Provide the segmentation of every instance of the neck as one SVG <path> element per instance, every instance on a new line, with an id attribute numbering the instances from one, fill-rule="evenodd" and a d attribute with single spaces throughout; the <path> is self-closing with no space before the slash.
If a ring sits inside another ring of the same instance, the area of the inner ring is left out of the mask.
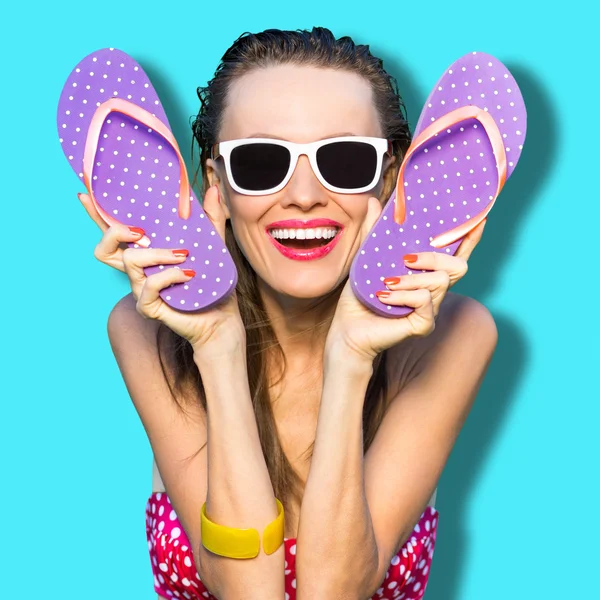
<path id="1" fill-rule="evenodd" d="M 293 371 L 302 370 L 310 366 L 316 366 L 322 362 L 322 353 L 335 310 L 343 285 L 341 285 L 332 293 L 319 298 L 296 298 L 279 293 L 259 279 L 258 283 L 259 291 L 274 332 L 286 358 L 286 363 Z"/>

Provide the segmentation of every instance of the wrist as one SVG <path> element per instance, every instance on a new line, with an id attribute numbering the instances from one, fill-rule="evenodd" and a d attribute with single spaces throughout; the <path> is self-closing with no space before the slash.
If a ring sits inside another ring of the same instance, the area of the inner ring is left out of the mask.
<path id="1" fill-rule="evenodd" d="M 371 375 L 373 371 L 373 361 L 375 357 L 368 354 L 360 350 L 353 348 L 346 343 L 340 340 L 328 341 L 325 347 L 324 356 L 324 367 L 328 368 L 330 365 L 337 370 L 344 369 L 354 374 Z"/>
<path id="2" fill-rule="evenodd" d="M 198 369 L 209 407 L 214 404 L 222 408 L 235 406 L 239 407 L 240 403 L 252 407 L 248 381 L 246 355 L 242 348 L 232 349 L 232 347 L 212 346 L 203 348 L 201 352 L 194 354 L 194 361 Z M 228 402 L 222 402 L 222 398 L 227 398 Z M 213 411 L 209 408 L 209 413 Z"/>
<path id="3" fill-rule="evenodd" d="M 242 357 L 245 364 L 246 358 L 246 335 L 243 326 L 230 326 L 225 327 L 221 326 L 217 335 L 213 335 L 210 339 L 201 343 L 192 344 L 194 362 L 195 362 L 202 373 L 203 366 L 207 365 L 220 363 L 222 365 L 224 361 L 230 362 L 237 357 Z"/>

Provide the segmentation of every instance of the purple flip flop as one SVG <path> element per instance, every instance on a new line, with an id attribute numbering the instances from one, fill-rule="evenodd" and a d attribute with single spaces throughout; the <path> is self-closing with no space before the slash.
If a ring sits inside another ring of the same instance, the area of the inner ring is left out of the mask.
<path id="1" fill-rule="evenodd" d="M 57 116 L 58 130 L 63 151 L 74 171 L 85 184 L 100 215 L 107 224 L 119 223 L 143 228 L 146 235 L 136 243 L 129 243 L 129 247 L 186 248 L 190 255 L 175 268 L 193 268 L 197 273 L 191 280 L 162 289 L 159 296 L 172 308 L 188 312 L 208 309 L 233 292 L 237 283 L 237 271 L 225 244 L 191 191 L 185 165 L 158 97 L 142 68 L 127 54 L 112 48 L 97 51 L 84 58 L 71 73 L 61 93 Z M 147 276 L 166 268 L 163 264 L 143 269 Z"/>
<path id="2" fill-rule="evenodd" d="M 412 143 L 404 158 L 398 177 L 396 188 L 354 259 L 349 275 L 355 295 L 363 304 L 379 315 L 393 317 L 403 316 L 412 312 L 412 308 L 401 306 L 389 306 L 379 301 L 374 292 L 386 289 L 382 279 L 414 273 L 404 264 L 403 254 L 418 252 L 437 251 L 454 254 L 466 234 L 486 218 L 506 180 L 512 173 L 521 154 L 526 132 L 526 110 L 521 93 L 513 77 L 502 63 L 488 54 L 474 52 L 460 58 L 449 67 L 433 89 L 419 118 Z"/>

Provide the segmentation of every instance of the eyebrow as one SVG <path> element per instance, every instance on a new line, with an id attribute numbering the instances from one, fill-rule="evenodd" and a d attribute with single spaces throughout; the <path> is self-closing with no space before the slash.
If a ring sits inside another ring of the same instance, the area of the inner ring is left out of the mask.
<path id="1" fill-rule="evenodd" d="M 275 135 L 263 133 L 255 133 L 246 137 L 251 138 L 265 138 L 276 139 L 284 141 L 289 141 L 284 138 Z M 358 134 L 351 132 L 343 132 L 339 133 L 331 134 L 321 137 L 318 141 L 330 138 L 350 136 L 357 136 Z"/>

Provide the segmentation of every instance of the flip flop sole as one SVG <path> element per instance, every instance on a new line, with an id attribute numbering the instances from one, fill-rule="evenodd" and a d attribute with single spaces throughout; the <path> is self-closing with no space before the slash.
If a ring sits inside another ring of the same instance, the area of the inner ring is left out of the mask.
<path id="1" fill-rule="evenodd" d="M 208 309 L 233 292 L 237 282 L 237 271 L 224 242 L 192 193 L 190 199 L 190 216 L 186 219 L 179 216 L 180 162 L 176 151 L 164 137 L 131 116 L 113 112 L 105 118 L 100 130 L 91 179 L 96 202 L 111 218 L 129 226 L 142 227 L 152 248 L 187 248 L 190 256 L 176 267 L 196 270 L 196 276 L 186 283 L 178 283 L 161 290 L 160 296 L 170 306 L 182 311 L 198 311 Z M 59 102 L 57 118 L 61 146 L 72 168 L 83 182 L 84 151 L 89 127 L 96 110 L 108 100 L 119 98 L 133 103 L 157 117 L 170 130 L 169 123 L 156 92 L 142 69 L 130 56 L 116 49 L 103 49 L 86 56 L 72 71 L 63 89 Z M 148 276 L 172 266 L 157 265 L 143 269 Z M 141 247 L 136 243 L 128 243 L 129 247 Z"/>
<path id="2" fill-rule="evenodd" d="M 405 198 L 405 218 L 401 224 L 395 223 L 396 190 L 392 195 L 355 257 L 350 272 L 351 285 L 358 299 L 377 314 L 392 317 L 403 316 L 412 312 L 413 308 L 384 305 L 375 294 L 376 290 L 385 290 L 384 277 L 407 275 L 415 272 L 404 264 L 403 254 L 435 250 L 454 255 L 465 234 L 441 247 L 431 245 L 431 241 L 488 210 L 495 201 L 499 172 L 491 141 L 479 119 L 468 118 L 441 131 L 422 145 L 407 160 L 402 181 Z M 415 131 L 415 138 L 430 125 L 455 109 L 471 106 L 478 107 L 491 116 L 500 134 L 506 157 L 506 179 L 511 175 L 521 154 L 526 132 L 526 112 L 523 98 L 514 78 L 500 61 L 485 53 L 470 53 L 453 63 L 436 84 L 425 105 Z"/>

